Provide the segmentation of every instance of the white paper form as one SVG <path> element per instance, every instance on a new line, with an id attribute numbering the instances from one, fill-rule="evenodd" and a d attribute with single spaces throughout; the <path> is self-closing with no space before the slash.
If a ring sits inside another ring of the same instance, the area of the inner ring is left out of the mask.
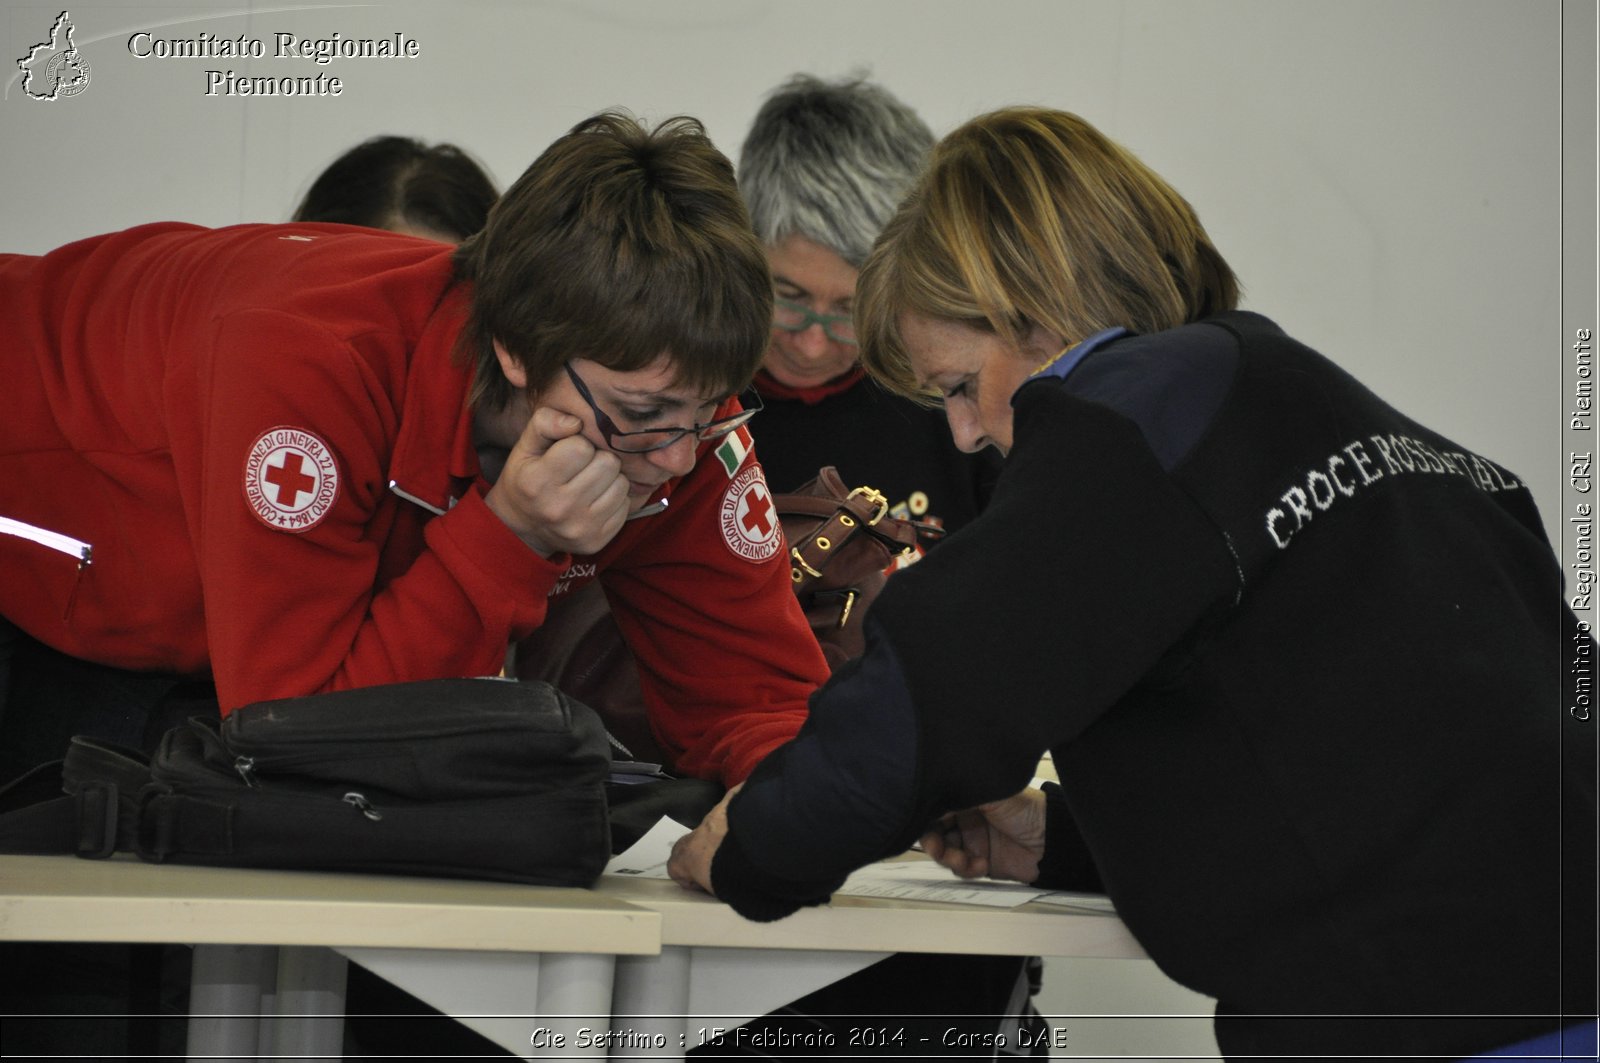
<path id="1" fill-rule="evenodd" d="M 1114 915 L 1116 910 L 1109 898 L 1101 894 L 1057 891 L 1046 894 L 1036 899 L 1040 903 L 1077 911 Z"/>
<path id="2" fill-rule="evenodd" d="M 976 905 L 1005 908 L 1018 907 L 1047 893 L 1020 883 L 982 879 L 962 879 L 932 860 L 919 860 L 889 860 L 870 865 L 854 872 L 837 892 L 844 895 Z"/>
<path id="3" fill-rule="evenodd" d="M 631 847 L 612 858 L 603 873 L 645 878 L 668 879 L 667 865 L 674 842 L 692 830 L 667 817 L 662 817 Z"/>
<path id="4" fill-rule="evenodd" d="M 1048 892 L 1015 883 L 983 880 L 963 880 L 930 860 L 889 860 L 860 869 L 851 875 L 837 893 L 844 895 L 969 904 L 996 907 L 1016 907 L 1043 896 Z M 668 878 L 667 865 L 673 843 L 691 830 L 664 816 L 637 842 L 623 853 L 612 858 L 605 870 L 606 874 L 663 879 Z"/>

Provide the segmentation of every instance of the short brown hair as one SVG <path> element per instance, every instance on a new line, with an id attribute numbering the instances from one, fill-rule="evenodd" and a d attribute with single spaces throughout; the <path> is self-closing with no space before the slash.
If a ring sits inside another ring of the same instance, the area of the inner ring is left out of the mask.
<path id="1" fill-rule="evenodd" d="M 994 333 L 1017 349 L 1035 324 L 1074 343 L 1102 329 L 1118 325 L 1143 334 L 1175 327 L 1237 306 L 1238 282 L 1187 202 L 1158 175 L 1079 116 L 1060 111 L 1018 107 L 978 117 L 951 133 L 935 147 L 930 165 L 881 236 L 858 278 L 857 325 L 863 364 L 878 380 L 897 392 L 924 398 L 901 341 L 898 318 L 904 312 L 957 322 Z"/>
<path id="2" fill-rule="evenodd" d="M 473 283 L 469 322 L 462 336 L 460 356 L 476 362 L 473 402 L 502 409 L 514 394 L 493 353 L 496 340 L 526 369 L 531 390 L 542 390 L 569 360 L 582 357 L 624 372 L 646 367 L 667 352 L 677 368 L 677 382 L 710 394 L 733 394 L 747 386 L 766 351 L 772 320 L 772 288 L 763 250 L 752 230 L 728 159 L 712 145 L 699 121 L 679 116 L 648 130 L 630 116 L 609 111 L 582 122 L 548 148 L 497 202 L 483 231 L 459 247 L 455 260 L 457 276 Z"/>

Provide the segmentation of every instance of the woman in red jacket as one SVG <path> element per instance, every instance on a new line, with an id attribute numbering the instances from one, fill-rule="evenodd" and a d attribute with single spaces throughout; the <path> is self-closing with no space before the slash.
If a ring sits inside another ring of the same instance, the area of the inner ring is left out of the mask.
<path id="1" fill-rule="evenodd" d="M 9 390 L 0 441 L 0 617 L 13 627 L 0 747 L 6 776 L 59 755 L 74 732 L 145 746 L 213 682 L 222 713 L 257 700 L 389 682 L 498 672 L 507 645 L 541 624 L 548 600 L 599 578 L 640 663 L 652 720 L 684 772 L 733 784 L 797 729 L 825 667 L 789 589 L 779 532 L 738 400 L 766 349 L 773 311 L 767 269 L 725 159 L 691 119 L 646 130 L 631 119 L 604 114 L 581 124 L 544 153 L 498 202 L 484 230 L 457 249 L 390 233 L 314 223 L 217 229 L 165 223 L 80 241 L 43 256 L 0 256 L 0 317 L 9 328 L 0 363 Z"/>

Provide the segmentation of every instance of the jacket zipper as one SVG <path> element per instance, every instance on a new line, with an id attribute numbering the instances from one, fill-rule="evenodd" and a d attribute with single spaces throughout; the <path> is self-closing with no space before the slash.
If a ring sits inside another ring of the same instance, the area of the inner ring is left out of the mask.
<path id="1" fill-rule="evenodd" d="M 0 534 L 12 535 L 78 559 L 80 569 L 92 563 L 93 548 L 91 544 L 80 541 L 60 533 L 54 532 L 5 517 L 0 517 Z"/>
<path id="2" fill-rule="evenodd" d="M 436 515 L 444 515 L 446 510 L 433 505 L 419 497 L 409 493 L 400 487 L 397 481 L 391 480 L 388 485 L 390 491 L 403 499 L 419 506 Z M 456 500 L 452 497 L 448 503 L 453 507 Z"/>

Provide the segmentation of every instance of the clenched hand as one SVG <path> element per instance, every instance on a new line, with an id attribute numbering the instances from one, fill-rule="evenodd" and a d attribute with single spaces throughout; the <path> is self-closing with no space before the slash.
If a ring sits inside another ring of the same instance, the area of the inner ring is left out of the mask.
<path id="1" fill-rule="evenodd" d="M 547 407 L 537 407 L 508 456 L 503 469 L 485 499 L 490 509 L 536 552 L 546 557 L 563 552 L 579 555 L 594 554 L 612 540 L 627 519 L 629 486 L 615 453 L 599 449 L 581 434 L 582 423 L 578 418 Z"/>

